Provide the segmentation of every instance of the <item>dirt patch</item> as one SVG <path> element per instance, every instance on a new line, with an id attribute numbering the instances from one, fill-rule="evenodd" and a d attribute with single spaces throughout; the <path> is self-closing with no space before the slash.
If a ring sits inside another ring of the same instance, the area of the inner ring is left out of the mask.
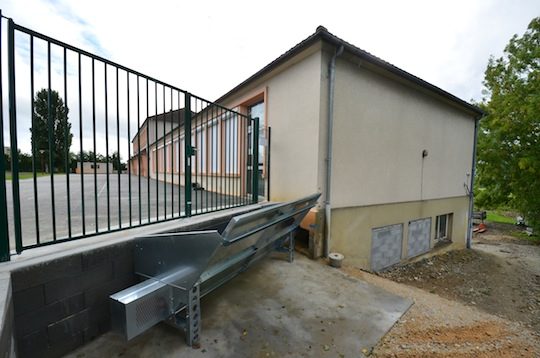
<path id="1" fill-rule="evenodd" d="M 370 354 L 375 357 L 536 357 L 540 356 L 540 335 L 536 332 L 530 330 L 521 323 L 510 321 L 482 311 L 473 305 L 468 305 L 427 292 L 422 289 L 402 284 L 350 267 L 343 267 L 343 271 L 352 276 L 358 277 L 393 293 L 413 299 L 415 303 L 378 344 Z"/>
<path id="2" fill-rule="evenodd" d="M 512 235 L 517 229 L 514 225 L 489 224 L 486 233 L 476 235 L 473 241 L 473 249 L 453 251 L 394 268 L 379 274 L 371 274 L 352 267 L 343 267 L 343 271 L 396 294 L 413 299 L 415 303 L 370 353 L 376 357 L 540 357 L 540 247 L 527 240 L 517 238 Z"/>
<path id="3" fill-rule="evenodd" d="M 405 283 L 452 300 L 456 300 L 475 307 L 486 312 L 524 323 L 535 331 L 540 332 L 540 247 L 533 245 L 523 245 L 505 237 L 491 233 L 492 234 L 480 236 L 474 241 L 473 250 L 459 250 L 450 252 L 403 266 L 396 267 L 379 275 L 400 283 Z"/>

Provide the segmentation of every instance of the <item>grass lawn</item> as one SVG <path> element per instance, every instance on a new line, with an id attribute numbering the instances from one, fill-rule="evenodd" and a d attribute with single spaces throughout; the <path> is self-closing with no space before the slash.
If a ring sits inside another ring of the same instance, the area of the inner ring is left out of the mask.
<path id="1" fill-rule="evenodd" d="M 495 211 L 487 211 L 487 216 L 486 221 L 491 222 L 501 223 L 510 224 L 515 224 L 516 222 L 516 218 L 514 217 L 504 215 L 499 212 Z"/>
<path id="2" fill-rule="evenodd" d="M 33 173 L 31 172 L 19 172 L 19 179 L 28 179 L 33 178 Z M 12 180 L 12 177 L 11 172 L 6 172 L 6 180 Z M 38 177 L 49 175 L 47 173 L 37 172 L 36 175 Z"/>

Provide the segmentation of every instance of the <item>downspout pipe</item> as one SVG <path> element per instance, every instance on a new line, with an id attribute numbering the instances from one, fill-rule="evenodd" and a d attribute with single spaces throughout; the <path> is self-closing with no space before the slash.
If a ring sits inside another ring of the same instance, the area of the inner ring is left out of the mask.
<path id="1" fill-rule="evenodd" d="M 473 146 L 471 174 L 469 190 L 469 199 L 468 222 L 467 230 L 466 245 L 467 249 L 471 249 L 472 238 L 473 228 L 473 221 L 474 199 L 474 183 L 476 168 L 477 139 L 478 135 L 478 130 L 479 122 L 482 117 L 480 117 L 475 119 L 474 134 L 474 139 Z"/>
<path id="2" fill-rule="evenodd" d="M 325 191 L 324 199 L 326 236 L 325 257 L 328 257 L 330 252 L 331 226 L 331 178 L 332 164 L 333 142 L 333 121 L 334 103 L 335 79 L 336 59 L 344 52 L 344 47 L 342 44 L 335 52 L 331 59 L 328 69 L 328 75 L 329 79 L 328 84 L 328 95 L 327 134 L 326 172 Z"/>

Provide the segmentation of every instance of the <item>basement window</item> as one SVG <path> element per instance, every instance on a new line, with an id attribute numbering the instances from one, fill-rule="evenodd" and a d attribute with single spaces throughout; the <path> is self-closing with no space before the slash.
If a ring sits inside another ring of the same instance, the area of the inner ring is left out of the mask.
<path id="1" fill-rule="evenodd" d="M 453 213 L 445 214 L 436 217 L 436 226 L 435 230 L 436 240 L 441 241 L 451 241 L 451 231 L 452 219 Z"/>

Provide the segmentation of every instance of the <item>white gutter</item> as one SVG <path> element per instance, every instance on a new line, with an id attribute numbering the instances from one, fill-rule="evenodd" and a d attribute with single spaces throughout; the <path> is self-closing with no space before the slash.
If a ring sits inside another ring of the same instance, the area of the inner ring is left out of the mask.
<path id="1" fill-rule="evenodd" d="M 325 255 L 327 258 L 330 252 L 331 224 L 331 178 L 332 162 L 333 140 L 333 122 L 334 100 L 335 74 L 336 60 L 344 51 L 344 47 L 342 44 L 336 51 L 329 64 L 328 73 L 329 77 L 328 100 L 327 127 L 327 144 L 326 167 L 326 180 L 324 200 L 325 212 L 326 241 L 325 250 Z"/>

